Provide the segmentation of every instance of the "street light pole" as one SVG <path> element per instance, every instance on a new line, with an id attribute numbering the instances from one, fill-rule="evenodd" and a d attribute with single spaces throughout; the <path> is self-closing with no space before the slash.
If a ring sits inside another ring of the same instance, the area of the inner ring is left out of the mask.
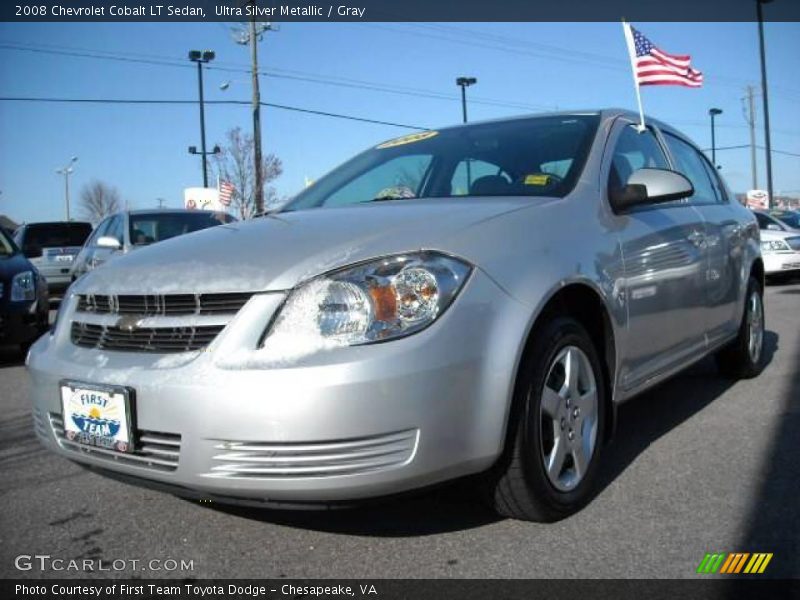
<path id="1" fill-rule="evenodd" d="M 711 139 L 712 159 L 712 163 L 715 169 L 717 168 L 716 155 L 715 132 L 715 116 L 722 114 L 723 110 L 716 108 L 709 109 L 709 113 L 711 120 Z"/>
<path id="2" fill-rule="evenodd" d="M 201 145 L 201 149 L 200 154 L 202 159 L 203 177 L 203 186 L 207 188 L 208 184 L 207 162 L 206 159 L 207 154 L 206 147 L 204 104 L 204 97 L 202 67 L 203 63 L 207 63 L 215 58 L 215 52 L 208 50 L 203 51 L 193 50 L 189 52 L 189 59 L 197 64 L 198 70 L 198 83 L 199 93 L 200 115 Z M 189 152 L 193 154 L 198 154 L 195 148 L 193 152 L 194 147 L 190 147 Z"/>
<path id="3" fill-rule="evenodd" d="M 468 119 L 467 118 L 466 92 L 466 88 L 477 83 L 477 79 L 473 77 L 458 77 L 456 80 L 456 84 L 461 87 L 462 105 L 462 112 L 463 122 L 466 123 Z"/>
<path id="4" fill-rule="evenodd" d="M 773 0 L 756 0 L 757 10 L 760 54 L 761 72 L 761 83 L 763 98 L 764 124 L 765 130 L 766 171 L 768 195 L 768 207 L 769 209 L 773 201 L 773 187 L 770 131 L 768 94 L 765 49 L 763 21 L 762 5 L 770 2 Z"/>
<path id="5" fill-rule="evenodd" d="M 73 164 L 78 160 L 78 156 L 73 156 L 65 166 L 55 171 L 58 174 L 64 175 L 65 183 L 65 203 L 66 221 L 70 221 L 70 208 L 69 185 L 69 177 L 74 171 Z"/>

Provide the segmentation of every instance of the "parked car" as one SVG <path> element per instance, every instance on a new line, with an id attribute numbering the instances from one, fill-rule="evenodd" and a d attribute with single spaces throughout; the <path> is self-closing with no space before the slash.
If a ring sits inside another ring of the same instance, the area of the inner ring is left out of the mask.
<path id="1" fill-rule="evenodd" d="M 795 230 L 800 231 L 800 211 L 792 210 L 772 210 L 769 214 L 780 221 L 785 225 Z"/>
<path id="2" fill-rule="evenodd" d="M 48 329 L 49 304 L 47 284 L 36 268 L 24 255 L 5 231 L 0 230 L 0 345 L 15 345 L 25 350 L 36 338 Z"/>
<path id="3" fill-rule="evenodd" d="M 766 276 L 774 278 L 786 276 L 792 276 L 800 274 L 800 232 L 766 230 L 761 232 L 761 246 Z"/>
<path id="4" fill-rule="evenodd" d="M 14 241 L 47 281 L 50 294 L 62 294 L 71 282 L 70 274 L 74 259 L 92 231 L 92 225 L 87 222 L 64 221 L 62 222 L 42 222 L 21 225 L 14 234 Z"/>
<path id="5" fill-rule="evenodd" d="M 164 242 L 132 253 L 76 281 L 52 335 L 33 345 L 28 362 L 37 435 L 43 444 L 60 455 L 135 482 L 191 497 L 259 505 L 312 506 L 392 494 L 475 474 L 499 514 L 549 522 L 576 512 L 591 498 L 603 447 L 614 431 L 617 406 L 708 355 L 715 355 L 722 371 L 732 377 L 755 377 L 764 367 L 763 265 L 756 219 L 733 196 L 698 147 L 673 128 L 654 120 L 641 132 L 634 112 L 607 110 L 517 118 L 412 134 L 372 147 L 308 187 L 278 213 Z"/>
<path id="6" fill-rule="evenodd" d="M 761 210 L 753 210 L 754 213 L 759 224 L 760 229 L 764 231 L 789 232 L 800 233 L 800 229 L 796 229 L 790 224 L 780 219 L 769 212 Z"/>
<path id="7" fill-rule="evenodd" d="M 70 275 L 72 281 L 115 256 L 125 254 L 133 249 L 217 225 L 237 221 L 234 217 L 226 213 L 209 211 L 173 209 L 174 210 L 138 210 L 121 212 L 105 218 L 98 226 L 82 248 L 74 264 Z"/>

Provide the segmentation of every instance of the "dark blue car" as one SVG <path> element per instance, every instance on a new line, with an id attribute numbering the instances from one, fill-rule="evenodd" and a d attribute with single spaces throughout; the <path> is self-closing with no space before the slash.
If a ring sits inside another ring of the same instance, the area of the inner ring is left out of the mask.
<path id="1" fill-rule="evenodd" d="M 0 228 L 0 345 L 16 345 L 24 350 L 48 328 L 49 303 L 47 285 L 45 280 L 4 231 Z"/>

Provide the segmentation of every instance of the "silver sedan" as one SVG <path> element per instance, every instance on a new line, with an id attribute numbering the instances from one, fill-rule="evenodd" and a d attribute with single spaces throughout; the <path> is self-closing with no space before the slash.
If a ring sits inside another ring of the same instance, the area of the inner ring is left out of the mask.
<path id="1" fill-rule="evenodd" d="M 92 271 L 73 285 L 51 333 L 38 340 L 28 355 L 36 435 L 52 451 L 116 477 L 195 498 L 269 506 L 317 506 L 403 492 L 473 474 L 501 515 L 550 522 L 575 512 L 592 498 L 602 448 L 613 435 L 617 406 L 712 353 L 726 376 L 753 377 L 763 368 L 763 268 L 756 219 L 735 199 L 704 155 L 682 133 L 652 119 L 642 131 L 633 114 L 615 109 L 510 119 L 411 134 L 374 146 L 325 176 L 276 213 L 249 222 L 224 225 L 139 250 Z"/>

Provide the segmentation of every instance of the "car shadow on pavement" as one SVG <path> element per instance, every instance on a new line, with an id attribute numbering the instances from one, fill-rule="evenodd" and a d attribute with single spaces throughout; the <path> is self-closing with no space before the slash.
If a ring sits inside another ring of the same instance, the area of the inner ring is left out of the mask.
<path id="1" fill-rule="evenodd" d="M 10 367 L 23 366 L 25 359 L 25 353 L 21 351 L 18 347 L 12 346 L 0 346 L 0 369 Z"/>
<path id="2" fill-rule="evenodd" d="M 205 505 L 203 507 L 248 519 L 332 533 L 380 537 L 401 537 L 427 535 L 471 529 L 503 520 L 479 500 L 474 478 L 465 479 L 414 494 L 360 504 L 352 508 L 298 511 L 241 507 L 217 504 Z M 618 477 L 648 446 L 715 400 L 736 382 L 719 376 L 712 359 L 707 359 L 659 387 L 620 407 L 617 430 L 614 441 L 606 449 L 599 474 L 598 494 Z M 767 330 L 764 340 L 765 359 L 769 364 L 778 346 L 778 334 Z"/>
<path id="3" fill-rule="evenodd" d="M 800 372 L 800 345 L 795 350 L 794 359 L 788 362 L 795 365 L 778 417 L 770 451 L 765 454 L 758 492 L 753 501 L 746 519 L 741 525 L 741 532 L 737 547 L 733 551 L 770 553 L 774 554 L 764 575 L 771 578 L 797 578 L 800 574 L 800 497 L 800 471 L 797 466 L 800 452 Z M 736 595 L 738 588 L 732 587 L 728 595 L 731 599 L 741 597 Z"/>
<path id="4" fill-rule="evenodd" d="M 372 500 L 346 507 L 329 510 L 286 510 L 242 507 L 227 505 L 210 505 L 208 508 L 244 518 L 292 527 L 332 533 L 376 537 L 405 537 L 431 535 L 471 529 L 503 520 L 477 497 L 472 479 L 468 478 L 430 489 L 388 498 Z"/>
<path id="5" fill-rule="evenodd" d="M 617 417 L 617 428 L 612 442 L 605 450 L 598 476 L 597 495 L 609 485 L 651 444 L 702 410 L 733 386 L 737 381 L 720 376 L 713 357 L 708 357 L 675 377 L 634 399 L 621 405 Z M 764 358 L 767 367 L 778 349 L 779 334 L 767 330 L 764 335 Z"/>

